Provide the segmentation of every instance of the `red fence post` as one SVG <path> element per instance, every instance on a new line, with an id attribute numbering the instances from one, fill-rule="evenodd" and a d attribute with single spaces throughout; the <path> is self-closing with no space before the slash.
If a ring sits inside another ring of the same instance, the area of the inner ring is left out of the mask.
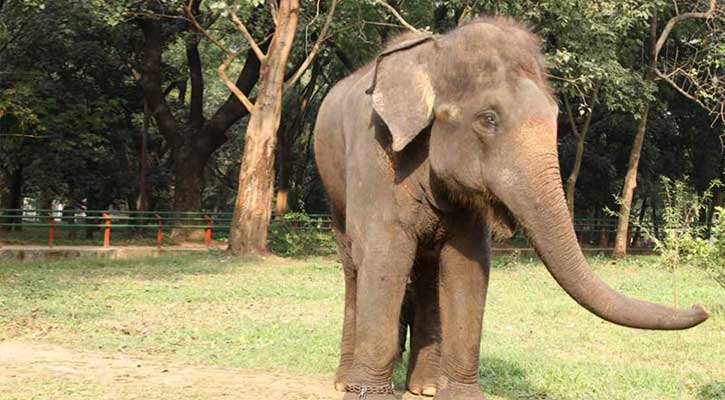
<path id="1" fill-rule="evenodd" d="M 52 213 L 49 213 L 50 218 L 49 223 L 50 224 L 49 231 L 49 248 L 53 248 L 54 243 L 55 229 L 56 222 L 54 218 L 52 217 Z"/>
<path id="2" fill-rule="evenodd" d="M 160 249 L 162 244 L 163 234 L 163 229 L 162 231 L 163 226 L 163 222 L 159 214 L 155 214 L 158 221 L 157 242 L 157 248 Z"/>
<path id="3" fill-rule="evenodd" d="M 102 215 L 104 219 L 104 247 L 109 247 L 110 245 L 111 222 L 110 216 L 109 214 L 104 212 Z"/>
<path id="4" fill-rule="evenodd" d="M 207 248 L 210 247 L 211 243 L 211 238 L 212 238 L 211 234 L 212 232 L 211 231 L 213 220 L 210 216 L 204 214 L 203 218 L 207 221 L 207 225 L 205 229 L 205 245 Z"/>

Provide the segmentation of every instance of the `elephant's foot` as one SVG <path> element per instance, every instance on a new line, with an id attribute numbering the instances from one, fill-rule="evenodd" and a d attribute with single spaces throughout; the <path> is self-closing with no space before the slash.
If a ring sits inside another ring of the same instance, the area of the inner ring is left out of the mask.
<path id="1" fill-rule="evenodd" d="M 341 392 L 345 392 L 345 388 L 347 384 L 347 379 L 349 372 L 351 368 L 351 363 L 341 363 L 338 368 L 335 377 L 334 384 L 335 390 Z"/>
<path id="2" fill-rule="evenodd" d="M 438 388 L 439 366 L 437 362 L 429 361 L 423 361 L 419 359 L 409 375 L 408 382 L 408 391 L 416 395 L 429 396 L 435 396 Z"/>
<path id="3" fill-rule="evenodd" d="M 466 384 L 451 382 L 445 379 L 441 379 L 438 392 L 435 397 L 435 400 L 486 400 L 486 398 L 483 394 L 478 384 Z"/>
<path id="4" fill-rule="evenodd" d="M 395 400 L 396 398 L 391 385 L 373 386 L 365 386 L 349 384 L 345 386 L 346 395 L 344 395 L 343 400 Z"/>

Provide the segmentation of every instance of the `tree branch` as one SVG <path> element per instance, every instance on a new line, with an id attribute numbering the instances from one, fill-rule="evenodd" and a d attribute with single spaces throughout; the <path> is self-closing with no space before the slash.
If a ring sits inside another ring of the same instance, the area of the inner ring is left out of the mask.
<path id="1" fill-rule="evenodd" d="M 672 87 L 681 94 L 687 98 L 695 102 L 699 105 L 706 110 L 711 111 L 709 107 L 708 107 L 700 100 L 686 91 L 682 88 L 674 81 L 668 76 L 664 74 L 657 69 L 655 69 L 654 72 L 656 75 L 658 77 L 669 84 Z"/>
<path id="2" fill-rule="evenodd" d="M 578 127 L 574 120 L 573 113 L 569 100 L 567 95 L 563 95 L 563 101 L 565 108 L 568 120 L 569 123 L 572 129 L 572 131 L 575 136 L 575 137 L 579 138 L 579 132 Z"/>
<path id="3" fill-rule="evenodd" d="M 669 20 L 665 26 L 656 43 L 654 51 L 654 59 L 657 60 L 660 52 L 669 35 L 676 24 L 684 20 L 697 18 L 708 19 L 712 18 L 716 10 L 716 0 L 710 0 L 709 9 L 705 12 L 692 12 L 676 15 Z"/>
<path id="4" fill-rule="evenodd" d="M 236 121 L 248 114 L 248 110 L 243 105 L 235 94 L 230 94 L 226 101 L 205 124 L 204 129 L 206 131 L 217 140 L 222 142 L 227 139 L 224 134 Z M 251 49 L 248 49 L 244 66 L 237 80 L 236 85 L 242 93 L 246 96 L 250 93 L 258 81 L 261 64 L 256 55 Z M 269 44 L 265 42 L 261 45 L 265 47 Z"/>
<path id="5" fill-rule="evenodd" d="M 230 10 L 230 16 L 233 22 L 237 28 L 242 34 L 247 41 L 259 60 L 263 63 L 266 59 L 266 54 L 261 50 L 259 46 L 255 40 L 246 28 L 246 27 L 238 17 L 237 13 L 239 6 L 240 0 L 236 0 L 234 4 Z"/>
<path id="6" fill-rule="evenodd" d="M 390 11 L 399 21 L 405 28 L 411 31 L 418 33 L 422 33 L 421 31 L 410 24 L 406 21 L 398 11 L 384 0 L 378 0 L 377 2 Z"/>
<path id="7" fill-rule="evenodd" d="M 227 87 L 237 98 L 247 110 L 247 111 L 252 112 L 254 108 L 254 105 L 247 97 L 229 78 L 226 72 L 233 61 L 238 56 L 239 52 L 232 51 L 225 46 L 219 41 L 210 35 L 206 29 L 200 24 L 194 15 L 190 1 L 183 7 L 190 21 L 197 31 L 202 34 L 211 42 L 227 54 L 227 56 L 224 62 L 219 66 L 217 71 L 220 78 Z M 257 54 L 259 52 L 252 50 Z"/>
<path id="8" fill-rule="evenodd" d="M 187 62 L 189 67 L 189 73 L 191 84 L 191 96 L 189 121 L 191 125 L 198 128 L 203 124 L 203 105 L 204 85 L 201 60 L 198 47 L 199 43 L 198 37 L 194 37 L 187 40 L 186 47 Z"/>
<path id="9" fill-rule="evenodd" d="M 238 99 L 242 103 L 249 113 L 253 113 L 255 106 L 240 89 L 231 81 L 226 73 L 227 69 L 238 55 L 238 52 L 230 52 L 224 62 L 219 66 L 218 71 L 219 76 L 223 82 L 227 87 Z"/>
<path id="10" fill-rule="evenodd" d="M 291 78 L 284 83 L 283 88 L 283 92 L 287 90 L 303 75 L 319 51 L 323 42 L 328 39 L 327 36 L 327 32 L 332 22 L 334 14 L 338 1 L 339 0 L 331 0 L 331 4 L 324 24 L 320 32 L 317 40 L 313 46 L 312 49 L 304 61 Z"/>
<path id="11" fill-rule="evenodd" d="M 186 53 L 190 79 L 191 83 L 191 94 L 189 122 L 193 127 L 198 129 L 203 123 L 203 105 L 204 83 L 201 58 L 199 52 L 199 38 L 198 34 L 193 34 L 186 40 Z M 201 0 L 190 0 L 187 5 L 188 9 L 188 14 L 196 16 L 199 12 L 199 8 Z"/>
<path id="12" fill-rule="evenodd" d="M 143 19 L 140 23 L 144 35 L 143 54 L 142 66 L 134 69 L 134 75 L 141 85 L 145 98 L 148 103 L 150 112 L 154 117 L 160 132 L 168 142 L 173 142 L 175 134 L 178 130 L 178 123 L 169 108 L 163 95 L 161 87 L 161 75 L 160 70 L 162 54 L 161 29 L 158 22 L 147 19 Z"/>

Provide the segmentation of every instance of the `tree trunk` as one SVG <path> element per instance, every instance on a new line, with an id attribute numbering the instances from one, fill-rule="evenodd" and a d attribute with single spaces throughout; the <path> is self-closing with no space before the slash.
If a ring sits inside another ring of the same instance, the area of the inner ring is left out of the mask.
<path id="1" fill-rule="evenodd" d="M 174 188 L 173 211 L 177 212 L 176 217 L 182 217 L 181 212 L 198 211 L 202 210 L 202 194 L 205 186 L 204 173 L 205 167 L 210 156 L 205 152 L 201 152 L 192 145 L 184 145 L 183 147 L 176 149 L 174 157 L 174 173 L 175 177 Z M 203 238 L 203 230 L 199 229 L 178 229 L 174 228 L 171 233 L 171 237 L 178 240 L 195 240 Z M 189 225 L 191 221 L 181 221 L 176 225 Z"/>
<path id="2" fill-rule="evenodd" d="M 567 207 L 573 221 L 574 219 L 574 211 L 575 189 L 576 184 L 580 171 L 583 157 L 585 140 L 585 136 L 581 134 L 577 136 L 577 145 L 574 165 L 567 181 L 566 189 Z"/>
<path id="3" fill-rule="evenodd" d="M 636 247 L 641 235 L 642 226 L 644 219 L 647 206 L 647 196 L 645 196 L 642 201 L 638 222 L 638 226 L 634 235 L 632 235 L 632 239 L 630 245 L 632 247 Z"/>
<path id="4" fill-rule="evenodd" d="M 186 53 L 191 85 L 191 100 L 188 107 L 188 120 L 181 122 L 172 111 L 161 88 L 162 78 L 162 56 L 166 43 L 162 34 L 163 19 L 144 18 L 139 21 L 144 37 L 144 41 L 141 62 L 133 72 L 143 91 L 148 115 L 154 119 L 160 133 L 172 150 L 172 157 L 174 162 L 175 184 L 173 211 L 200 211 L 202 203 L 202 192 L 204 188 L 204 167 L 214 151 L 228 141 L 225 132 L 248 113 L 237 98 L 231 94 L 209 119 L 204 118 L 204 87 L 202 62 L 198 48 L 198 37 L 189 37 L 186 43 Z M 246 61 L 236 81 L 236 85 L 246 96 L 250 93 L 258 80 L 260 63 L 251 48 L 247 53 Z M 186 235 L 182 230 L 175 230 L 171 235 L 177 237 Z M 193 1 L 192 6 L 194 13 L 198 13 L 199 1 Z M 185 92 L 185 84 L 179 92 Z M 266 48 L 266 42 L 260 46 Z"/>
<path id="5" fill-rule="evenodd" d="M 629 161 L 628 168 L 623 187 L 622 200 L 619 213 L 613 258 L 622 258 L 626 257 L 629 225 L 629 220 L 633 196 L 637 183 L 637 171 L 647 127 L 647 119 L 650 107 L 649 101 L 645 100 L 645 103 L 641 106 L 639 114 L 639 121 L 632 148 Z M 644 82 L 654 82 L 657 59 L 657 50 L 656 50 L 658 34 L 657 35 L 658 23 L 656 10 L 653 15 L 650 30 L 650 50 L 649 61 L 644 76 Z"/>
<path id="6" fill-rule="evenodd" d="M 641 107 L 640 114 L 640 119 L 631 152 L 629 161 L 628 168 L 623 187 L 622 202 L 619 213 L 615 242 L 615 246 L 613 254 L 614 258 L 623 258 L 626 256 L 630 214 L 633 197 L 637 182 L 637 171 L 647 126 L 647 121 L 650 105 L 647 103 Z"/>
<path id="7" fill-rule="evenodd" d="M 594 89 L 590 103 L 590 110 L 580 131 L 575 122 L 573 112 L 567 97 L 564 95 L 564 102 L 568 118 L 573 132 L 577 139 L 577 145 L 574 165 L 566 184 L 566 193 L 567 205 L 572 221 L 574 220 L 574 215 L 575 189 L 577 180 L 581 169 L 586 139 L 591 123 L 595 104 L 598 98 L 599 86 L 597 85 Z"/>
<path id="8" fill-rule="evenodd" d="M 652 210 L 651 214 L 652 218 L 653 228 L 653 233 L 655 237 L 659 238 L 659 225 L 656 205 L 657 207 L 657 203 L 656 201 L 652 201 L 652 207 L 651 205 Z"/>
<path id="9" fill-rule="evenodd" d="M 292 47 L 298 20 L 299 0 L 284 0 L 280 2 L 277 17 L 278 22 L 261 74 L 262 84 L 258 91 L 257 100 L 249 121 L 245 138 L 244 152 L 239 177 L 239 186 L 230 233 L 230 251 L 236 255 L 267 254 L 267 236 L 272 206 L 274 171 L 274 154 L 281 114 L 285 66 Z"/>
<path id="10" fill-rule="evenodd" d="M 22 208 L 22 201 L 23 171 L 22 167 L 16 167 L 7 177 L 7 191 L 6 196 L 3 200 L 1 208 L 17 210 Z M 21 217 L 14 218 L 2 219 L 0 222 L 17 224 L 21 223 Z M 13 230 L 20 231 L 22 227 L 18 226 L 12 227 L 7 226 L 2 229 L 8 231 Z M 22 212 L 11 211 L 6 214 L 10 215 L 21 215 Z"/>
<path id="11" fill-rule="evenodd" d="M 139 189 L 136 204 L 136 211 L 149 211 L 148 203 L 148 190 L 146 182 L 147 166 L 147 148 L 149 125 L 149 121 L 150 117 L 147 102 L 144 100 L 144 111 L 143 128 L 141 134 L 141 138 L 139 160 Z"/>

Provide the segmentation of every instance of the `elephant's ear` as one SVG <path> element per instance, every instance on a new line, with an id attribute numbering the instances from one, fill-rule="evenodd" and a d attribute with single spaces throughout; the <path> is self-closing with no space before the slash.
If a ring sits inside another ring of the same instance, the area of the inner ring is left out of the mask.
<path id="1" fill-rule="evenodd" d="M 378 56 L 374 73 L 373 85 L 367 93 L 372 94 L 372 100 L 373 108 L 386 124 L 392 136 L 392 147 L 395 152 L 399 152 L 414 139 L 416 135 L 430 124 L 433 118 L 433 107 L 435 96 L 428 72 L 421 59 L 422 53 L 430 50 L 430 46 L 420 46 L 426 42 L 433 40 L 434 36 L 424 36 L 399 43 L 388 49 Z"/>

